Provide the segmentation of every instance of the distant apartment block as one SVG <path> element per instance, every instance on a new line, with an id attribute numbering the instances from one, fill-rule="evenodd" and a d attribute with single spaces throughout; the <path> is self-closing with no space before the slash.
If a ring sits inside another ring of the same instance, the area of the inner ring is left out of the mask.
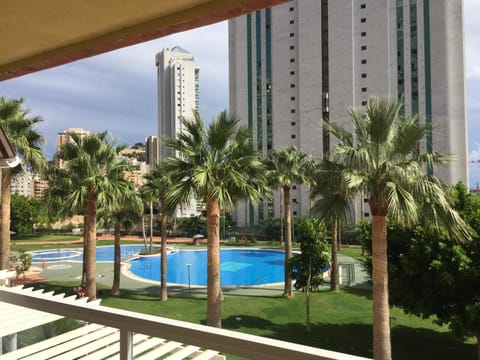
<path id="1" fill-rule="evenodd" d="M 10 192 L 27 197 L 33 197 L 34 193 L 34 175 L 31 171 L 27 170 L 19 174 L 18 174 L 12 178 L 10 186 Z"/>
<path id="2" fill-rule="evenodd" d="M 56 146 L 57 151 L 65 144 L 71 141 L 71 134 L 77 134 L 81 136 L 81 137 L 85 136 L 90 135 L 90 132 L 81 128 L 69 128 L 69 129 L 57 134 L 57 148 Z M 59 159 L 55 159 L 55 163 L 57 167 L 63 168 L 65 167 L 65 163 L 63 160 Z"/>
<path id="3" fill-rule="evenodd" d="M 165 48 L 156 55 L 158 99 L 158 139 L 160 139 L 158 154 L 158 161 L 172 154 L 162 143 L 163 137 L 168 136 L 174 138 L 184 130 L 181 121 L 182 117 L 189 118 L 193 116 L 192 110 L 199 110 L 199 77 L 200 67 L 195 61 L 193 55 L 178 46 L 171 48 Z M 197 201 L 193 198 L 189 205 L 184 208 L 177 209 L 177 217 L 186 217 L 199 215 L 197 208 Z"/>
<path id="4" fill-rule="evenodd" d="M 124 149 L 119 153 L 120 157 L 128 163 L 133 169 L 126 174 L 127 179 L 131 182 L 137 187 L 143 186 L 144 182 L 144 177 L 148 171 L 148 167 L 145 161 L 145 147 L 129 147 Z"/>
<path id="5" fill-rule="evenodd" d="M 435 169 L 435 174 L 448 183 L 468 182 L 463 27 L 463 0 L 296 0 L 229 20 L 230 111 L 236 113 L 253 132 L 253 143 L 266 157 L 270 150 L 294 145 L 318 160 L 332 148 L 335 140 L 321 130 L 322 120 L 350 126 L 345 109 L 350 106 L 361 111 L 371 95 L 404 100 L 404 114 L 418 113 L 421 121 L 429 125 L 430 130 L 420 148 L 430 152 L 435 150 L 453 155 L 456 160 L 441 168 Z M 277 193 L 272 201 L 257 208 L 244 204 L 237 209 L 236 218 L 238 225 L 251 224 L 261 218 L 280 214 L 280 197 Z M 310 204 L 308 187 L 294 186 L 291 192 L 294 215 L 303 216 L 309 214 Z"/>
<path id="6" fill-rule="evenodd" d="M 41 178 L 39 175 L 35 175 L 33 179 L 33 197 L 36 198 L 42 198 L 46 190 L 48 189 L 49 185 L 49 181 Z"/>

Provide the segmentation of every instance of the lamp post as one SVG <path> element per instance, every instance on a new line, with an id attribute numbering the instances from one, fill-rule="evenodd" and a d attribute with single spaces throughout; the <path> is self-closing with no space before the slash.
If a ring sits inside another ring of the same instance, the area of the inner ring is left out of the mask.
<path id="1" fill-rule="evenodd" d="M 189 263 L 186 264 L 187 268 L 188 282 L 188 292 L 190 298 L 190 296 L 191 281 L 190 274 L 191 264 Z"/>

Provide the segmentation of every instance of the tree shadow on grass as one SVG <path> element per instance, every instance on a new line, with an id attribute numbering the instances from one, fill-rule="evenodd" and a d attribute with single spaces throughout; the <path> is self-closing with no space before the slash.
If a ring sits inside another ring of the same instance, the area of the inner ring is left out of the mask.
<path id="1" fill-rule="evenodd" d="M 306 331 L 306 327 L 301 323 L 274 324 L 269 320 L 261 317 L 238 315 L 230 316 L 222 321 L 223 328 L 245 332 L 259 334 L 273 338 L 329 350 L 371 358 L 373 357 L 373 349 L 372 326 L 367 324 L 351 323 L 344 324 L 318 323 L 312 324 L 310 333 Z M 392 348 L 393 358 L 397 360 L 414 360 L 435 359 L 439 360 L 466 359 L 474 359 L 476 355 L 475 346 L 461 342 L 449 333 L 442 333 L 428 329 L 399 326 L 392 329 Z"/>

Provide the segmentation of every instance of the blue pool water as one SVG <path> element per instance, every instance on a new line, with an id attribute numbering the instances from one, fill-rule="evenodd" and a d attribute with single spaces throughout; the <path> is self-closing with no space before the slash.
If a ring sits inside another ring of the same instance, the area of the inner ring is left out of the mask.
<path id="1" fill-rule="evenodd" d="M 71 250 L 63 249 L 53 250 L 34 252 L 33 255 L 32 262 L 42 262 L 42 258 L 45 262 L 64 261 L 82 261 L 83 255 L 83 249 L 73 249 Z M 97 261 L 114 261 L 114 246 L 101 246 L 97 248 Z M 145 247 L 142 245 L 123 245 L 121 248 L 121 259 L 138 254 Z"/>
<path id="2" fill-rule="evenodd" d="M 227 250 L 221 250 L 221 286 L 257 285 L 284 281 L 284 254 L 282 251 L 266 250 L 246 250 L 240 249 L 236 250 L 231 249 Z M 167 258 L 167 282 L 171 283 L 188 284 L 190 275 L 190 284 L 203 286 L 207 285 L 207 250 L 196 250 L 194 251 L 176 251 L 169 254 Z M 130 261 L 131 266 L 130 271 L 140 277 L 152 280 L 159 281 L 160 277 L 160 257 L 142 257 Z"/>
<path id="3" fill-rule="evenodd" d="M 257 285 L 280 282 L 284 282 L 284 255 L 283 251 L 267 250 L 259 250 L 230 249 L 221 251 L 221 285 L 226 286 Z M 188 284 L 190 274 L 190 285 L 207 286 L 207 250 L 188 250 L 186 251 L 175 251 L 170 253 L 167 258 L 167 279 L 168 283 Z M 160 256 L 147 256 L 128 261 L 131 265 L 130 271 L 137 276 L 154 281 L 160 281 Z M 34 252 L 32 261 L 38 263 L 44 261 L 48 263 L 63 261 L 82 261 L 82 249 L 62 249 Z M 114 255 L 114 246 L 102 246 L 97 248 L 97 261 L 113 261 Z M 121 259 L 138 254 L 145 247 L 142 245 L 121 245 Z"/>

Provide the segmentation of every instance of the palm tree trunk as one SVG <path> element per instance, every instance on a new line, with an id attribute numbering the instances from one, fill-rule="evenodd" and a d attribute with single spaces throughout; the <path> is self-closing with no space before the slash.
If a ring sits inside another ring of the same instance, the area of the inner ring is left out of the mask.
<path id="1" fill-rule="evenodd" d="M 86 241 L 86 252 L 84 255 L 86 258 L 86 295 L 90 301 L 96 299 L 96 194 L 90 190 L 87 201 L 85 221 L 86 229 L 85 237 Z"/>
<path id="2" fill-rule="evenodd" d="M 121 256 L 121 246 L 120 242 L 121 236 L 120 231 L 121 233 L 121 226 L 120 221 L 116 220 L 114 227 L 114 269 L 113 282 L 111 291 L 111 295 L 115 296 L 119 296 L 120 282 L 120 278 Z"/>
<path id="3" fill-rule="evenodd" d="M 309 333 L 311 331 L 310 318 L 310 288 L 311 284 L 312 266 L 311 262 L 310 260 L 308 271 L 308 275 L 306 291 L 306 329 Z"/>
<path id="4" fill-rule="evenodd" d="M 166 196 L 162 194 L 162 198 L 161 205 L 162 203 L 161 216 L 161 270 L 160 268 L 161 274 L 161 300 L 165 302 L 168 298 L 167 277 L 167 222 L 168 218 L 167 213 Z"/>
<path id="5" fill-rule="evenodd" d="M 11 199 L 10 188 L 11 170 L 8 168 L 3 168 L 1 170 L 1 202 L 0 209 L 1 213 L 0 218 L 0 270 L 8 270 L 10 266 L 10 203 Z"/>
<path id="6" fill-rule="evenodd" d="M 142 232 L 144 243 L 145 251 L 149 250 L 148 249 L 146 237 L 145 224 L 145 217 L 146 216 L 142 215 Z"/>
<path id="7" fill-rule="evenodd" d="M 207 202 L 207 234 L 208 246 L 207 281 L 207 325 L 215 327 L 221 328 L 221 305 L 222 293 L 220 283 L 220 244 L 219 240 L 220 218 L 220 210 L 218 200 L 210 197 Z"/>
<path id="8" fill-rule="evenodd" d="M 285 249 L 285 264 L 284 266 L 285 270 L 284 291 L 283 296 L 288 299 L 293 297 L 292 284 L 292 280 L 290 271 L 287 265 L 288 261 L 291 256 L 292 252 L 292 234 L 291 219 L 290 196 L 290 188 L 286 186 L 283 187 L 284 201 L 284 213 L 285 225 L 284 229 Z"/>
<path id="9" fill-rule="evenodd" d="M 480 360 L 480 335 L 478 335 L 476 336 L 477 342 L 477 359 Z"/>
<path id="10" fill-rule="evenodd" d="M 150 254 L 152 253 L 153 235 L 153 203 L 154 202 L 150 201 L 150 239 L 149 250 Z"/>
<path id="11" fill-rule="evenodd" d="M 372 209 L 372 275 L 373 297 L 373 351 L 375 360 L 391 360 L 390 326 L 389 319 L 388 279 L 387 254 L 387 232 L 386 215 L 374 215 Z"/>
<path id="12" fill-rule="evenodd" d="M 86 216 L 84 216 L 84 220 L 83 247 L 83 253 L 84 255 L 82 261 L 82 272 L 81 285 L 84 289 L 86 286 L 86 264 L 87 244 L 86 236 L 87 232 L 86 221 Z"/>
<path id="13" fill-rule="evenodd" d="M 332 229 L 331 257 L 332 265 L 331 263 L 330 286 L 330 290 L 335 292 L 339 292 L 339 270 L 337 250 L 337 245 L 338 223 L 338 219 L 333 220 Z"/>

